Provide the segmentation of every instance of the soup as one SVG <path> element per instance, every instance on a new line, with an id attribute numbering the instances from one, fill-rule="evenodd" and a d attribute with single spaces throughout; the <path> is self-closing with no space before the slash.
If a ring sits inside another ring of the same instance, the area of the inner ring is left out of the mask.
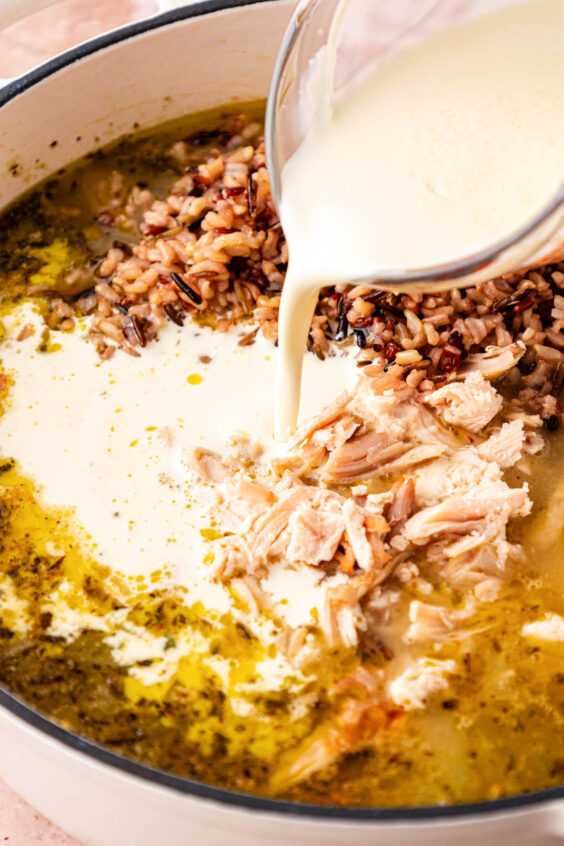
<path id="1" fill-rule="evenodd" d="M 310 331 L 300 425 L 286 445 L 274 442 L 272 403 L 278 309 L 289 255 L 268 189 L 259 106 L 250 105 L 243 116 L 228 109 L 127 139 L 80 161 L 7 209 L 2 219 L 1 308 L 1 416 L 0 681 L 7 689 L 73 732 L 155 767 L 229 789 L 298 801 L 351 806 L 430 805 L 492 799 L 561 784 L 564 756 L 564 580 L 562 576 L 561 405 L 564 265 L 551 265 L 464 291 L 402 296 L 344 284 L 322 289 Z"/>

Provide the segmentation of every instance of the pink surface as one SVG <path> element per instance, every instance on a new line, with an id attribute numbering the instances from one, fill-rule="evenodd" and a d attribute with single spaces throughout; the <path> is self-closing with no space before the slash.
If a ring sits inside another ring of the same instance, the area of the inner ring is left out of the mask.
<path id="1" fill-rule="evenodd" d="M 81 846 L 78 842 L 67 835 L 35 811 L 12 791 L 4 782 L 0 781 L 0 845 L 5 846 Z"/>
<path id="2" fill-rule="evenodd" d="M 155 11 L 158 4 L 155 0 L 66 0 L 54 8 L 46 10 L 19 24 L 13 26 L 0 35 L 0 77 L 10 77 L 24 72 L 36 64 L 77 43 L 111 28 L 148 15 Z M 4 783 L 0 780 L 0 846 L 81 846 L 77 842 L 48 821 L 22 800 Z"/>
<path id="3" fill-rule="evenodd" d="M 0 77 L 7 78 L 23 73 L 33 66 L 78 43 L 113 28 L 137 19 L 149 16 L 158 10 L 158 0 L 63 0 L 55 6 L 42 11 L 0 33 Z"/>

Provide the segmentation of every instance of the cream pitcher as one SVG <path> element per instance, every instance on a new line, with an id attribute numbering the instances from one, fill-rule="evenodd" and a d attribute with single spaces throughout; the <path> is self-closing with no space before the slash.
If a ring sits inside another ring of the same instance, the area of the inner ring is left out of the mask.
<path id="1" fill-rule="evenodd" d="M 564 28 L 564 4 L 558 0 L 531 0 L 519 3 L 479 0 L 428 0 L 310 0 L 299 5 L 287 31 L 271 87 L 267 118 L 267 147 L 273 193 L 289 245 L 290 261 L 280 312 L 279 333 L 280 352 L 276 402 L 276 437 L 284 439 L 297 422 L 302 356 L 319 289 L 328 285 L 350 283 L 402 291 L 415 286 L 433 290 L 471 285 L 525 267 L 555 261 L 563 256 L 564 188 L 564 48 L 558 34 Z"/>

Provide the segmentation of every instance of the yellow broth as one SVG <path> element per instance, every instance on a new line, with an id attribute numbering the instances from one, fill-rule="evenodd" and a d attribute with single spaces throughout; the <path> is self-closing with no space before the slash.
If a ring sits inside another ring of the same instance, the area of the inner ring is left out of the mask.
<path id="1" fill-rule="evenodd" d="M 228 618 L 209 620 L 200 608 L 186 605 L 181 596 L 154 591 L 148 585 L 135 592 L 85 554 L 67 514 L 46 505 L 33 481 L 24 477 L 7 454 L 0 465 L 0 681 L 5 687 L 71 731 L 152 766 L 223 787 L 299 801 L 339 805 L 370 806 L 432 805 L 493 799 L 561 784 L 564 774 L 564 642 L 535 642 L 522 636 L 523 625 L 550 612 L 564 615 L 564 487 L 561 475 L 564 434 L 548 434 L 545 454 L 530 458 L 531 475 L 507 474 L 511 484 L 530 483 L 534 509 L 531 516 L 512 528 L 512 540 L 523 544 L 524 562 L 496 601 L 483 605 L 464 625 L 464 635 L 434 646 L 433 657 L 457 659 L 460 670 L 447 691 L 440 692 L 424 710 L 396 714 L 369 749 L 345 757 L 299 785 L 289 787 L 280 775 L 309 743 L 334 726 L 341 699 L 328 691 L 358 665 L 378 669 L 387 658 L 366 649 L 335 650 L 322 665 L 309 668 L 307 695 L 316 705 L 293 719 L 291 694 L 255 696 L 253 716 L 238 717 L 214 675 L 195 660 L 183 658 L 172 680 L 146 687 L 115 662 L 101 632 L 90 626 L 71 642 L 46 634 L 50 621 L 43 602 L 67 584 L 66 600 L 73 609 L 98 617 L 127 604 L 129 620 L 171 640 L 187 629 L 210 638 L 210 652 L 234 659 L 240 678 L 251 677 L 264 648 L 248 630 Z M 130 185 L 142 182 L 159 194 L 167 190 L 178 171 L 165 152 L 172 139 L 190 136 L 194 164 L 213 146 L 221 147 L 222 125 L 230 118 L 216 113 L 164 128 L 146 138 L 129 138 L 76 164 L 9 209 L 3 216 L 0 246 L 0 305 L 4 314 L 30 296 L 47 317 L 42 351 L 56 353 L 56 334 L 49 329 L 48 302 L 67 268 L 87 264 L 118 239 L 134 238 L 133 234 L 103 229 L 96 223 L 94 211 L 102 201 L 95 186 L 119 169 Z M 9 410 L 9 377 L 3 376 L 3 409 Z M 400 613 L 417 594 L 405 588 Z M 439 582 L 433 584 L 436 596 L 442 596 Z M 202 125 L 211 131 L 193 135 Z"/>

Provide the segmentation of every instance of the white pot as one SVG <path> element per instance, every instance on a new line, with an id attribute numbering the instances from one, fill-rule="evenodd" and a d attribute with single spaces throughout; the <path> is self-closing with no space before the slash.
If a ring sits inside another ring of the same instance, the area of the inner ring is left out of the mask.
<path id="1" fill-rule="evenodd" d="M 564 838 L 564 790 L 549 791 L 527 797 L 463 807 L 381 811 L 321 808 L 264 800 L 197 784 L 133 763 L 63 731 L 0 689 L 0 775 L 33 806 L 88 846 L 307 846 L 440 846 L 444 844 L 507 844 L 535 846 Z M 43 177 L 91 150 L 139 126 L 148 127 L 189 112 L 217 106 L 236 99 L 243 101 L 265 96 L 277 48 L 294 4 L 293 0 L 206 0 L 103 36 L 66 53 L 8 85 L 0 93 L 0 208 Z M 15 0 L 9 0 L 10 13 L 14 16 Z"/>

